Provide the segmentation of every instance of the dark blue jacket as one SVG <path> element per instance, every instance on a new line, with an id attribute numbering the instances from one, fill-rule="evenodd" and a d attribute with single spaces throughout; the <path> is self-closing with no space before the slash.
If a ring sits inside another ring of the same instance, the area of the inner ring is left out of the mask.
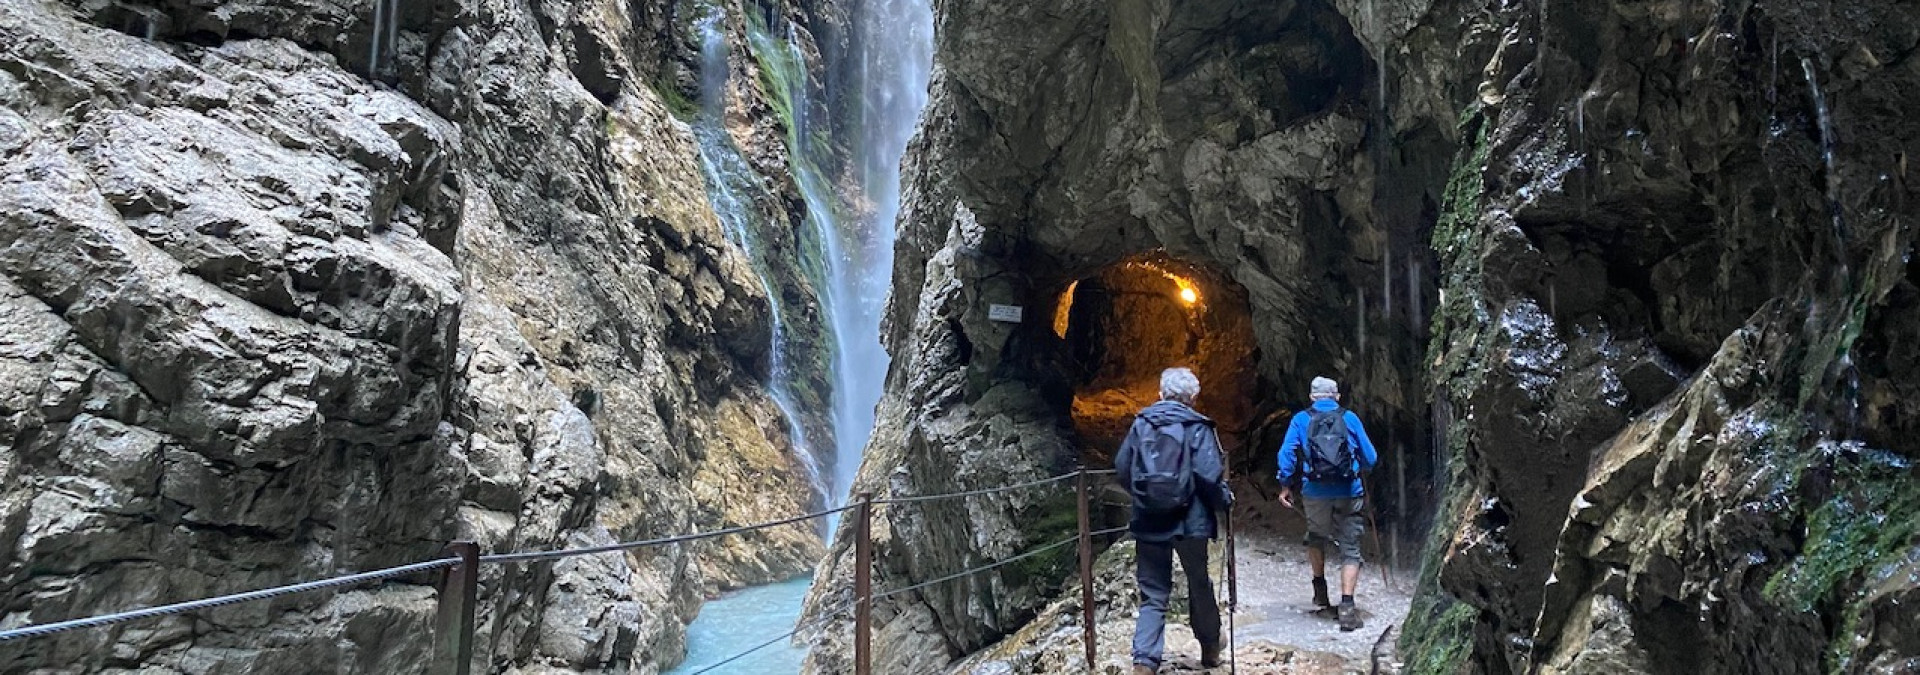
<path id="1" fill-rule="evenodd" d="M 1306 411 L 1302 411 L 1293 416 L 1279 453 L 1277 477 L 1281 485 L 1287 486 L 1295 475 L 1305 475 L 1302 465 L 1311 415 Z M 1347 410 L 1345 418 L 1359 473 L 1369 472 L 1377 462 L 1377 453 L 1357 415 Z M 1302 493 L 1304 497 L 1318 499 L 1357 497 L 1363 495 L 1363 481 L 1357 477 L 1351 480 L 1333 481 L 1306 481 Z M 1330 411 L 1339 407 L 1338 403 L 1330 399 L 1322 399 L 1314 402 L 1312 409 L 1316 411 Z"/>
<path id="2" fill-rule="evenodd" d="M 1188 538 L 1214 538 L 1217 532 L 1216 509 L 1224 510 L 1232 503 L 1232 494 L 1223 481 L 1222 455 L 1213 421 L 1184 404 L 1163 399 L 1143 409 L 1136 417 L 1115 458 L 1115 468 L 1120 482 L 1134 498 L 1130 531 L 1136 541 L 1159 543 Z M 1189 466 L 1193 473 L 1195 497 L 1186 514 L 1148 514 L 1143 512 L 1130 480 L 1140 447 L 1161 432 L 1184 437 L 1191 426 L 1192 433 L 1189 448 L 1193 453 Z"/>

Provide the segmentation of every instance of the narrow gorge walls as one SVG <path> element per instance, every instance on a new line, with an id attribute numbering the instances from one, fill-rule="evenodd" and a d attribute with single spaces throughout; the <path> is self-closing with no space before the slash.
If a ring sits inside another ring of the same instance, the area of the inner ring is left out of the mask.
<path id="1" fill-rule="evenodd" d="M 955 1 L 938 7 L 932 100 L 911 153 L 886 341 L 896 360 L 858 486 L 898 496 L 1004 484 L 1086 463 L 1088 439 L 1112 436 L 1073 414 L 1133 403 L 1088 404 L 1081 362 L 1088 340 L 1045 319 L 1065 292 L 1145 255 L 1212 270 L 1245 296 L 1256 406 L 1237 463 L 1250 474 L 1278 438 L 1272 424 L 1317 373 L 1341 378 L 1409 487 L 1378 491 L 1392 505 L 1440 505 L 1420 598 L 1402 645 L 1414 672 L 1902 672 L 1920 659 L 1906 634 L 1915 550 L 1910 388 L 1913 283 L 1910 95 L 1920 34 L 1910 1 L 1597 3 L 1356 0 L 1259 3 L 1136 1 L 1012 7 Z M 1049 541 L 1047 494 L 1016 494 L 943 510 L 895 504 L 881 509 L 876 585 L 925 581 Z M 885 669 L 935 669 L 1018 628 L 1053 579 L 1027 573 L 982 574 L 882 604 L 877 655 Z M 814 608 L 846 600 L 847 546 L 836 542 Z M 815 671 L 835 672 L 846 653 L 831 629 L 816 639 Z M 1025 306 L 1023 323 L 990 321 L 992 304 Z M 964 553 L 931 542 L 971 541 Z"/>
<path id="2" fill-rule="evenodd" d="M 1399 39 L 1402 95 L 1432 92 L 1459 105 L 1459 114 L 1442 119 L 1436 101 L 1403 100 L 1403 109 L 1436 111 L 1425 123 L 1456 130 L 1455 166 L 1434 238 L 1447 294 L 1435 330 L 1435 374 L 1454 413 L 1447 437 L 1457 478 L 1429 569 L 1438 591 L 1467 604 L 1417 613 L 1408 636 L 1414 663 L 1427 672 L 1902 672 L 1920 653 L 1893 625 L 1913 620 L 1899 600 L 1912 594 L 1913 521 L 1913 410 L 1898 393 L 1915 364 L 1896 344 L 1913 330 L 1912 193 L 1903 169 L 1919 130 L 1906 111 L 1920 35 L 1912 3 L 1540 3 L 1477 13 L 1474 4 L 1437 3 Z M 1450 80 L 1441 57 L 1484 65 Z"/>
<path id="3" fill-rule="evenodd" d="M 826 420 L 803 420 L 799 435 L 778 408 L 771 320 L 823 311 L 795 254 L 784 269 L 759 270 L 745 240 L 730 238 L 711 204 L 687 102 L 699 94 L 696 22 L 713 8 L 673 3 L 151 3 L 27 1 L 0 6 L 0 294 L 5 300 L 0 399 L 4 614 L 9 627 L 250 589 L 426 559 L 457 537 L 494 552 L 594 545 L 773 519 L 821 504 L 802 449 L 831 443 Z M 719 544 L 488 569 L 482 580 L 481 668 L 647 671 L 678 659 L 681 628 L 707 592 L 802 574 L 821 553 L 816 533 L 796 528 Z M 335 595 L 317 594 L 6 646 L 0 668 L 170 668 L 187 672 L 343 670 L 409 672 L 424 668 L 433 591 L 413 578 Z M 787 167 L 782 125 L 746 46 L 748 11 L 797 27 L 795 44 L 817 54 L 812 32 L 844 41 L 833 6 L 725 6 L 733 75 L 724 105 L 727 128 L 767 190 L 758 242 L 798 252 L 806 213 Z M 797 397 L 828 398 L 822 333 L 793 329 Z"/>
<path id="4" fill-rule="evenodd" d="M 1027 6 L 958 2 L 935 8 L 936 67 L 929 106 L 907 158 L 907 182 L 885 338 L 895 360 L 857 487 L 880 494 L 913 495 L 1006 484 L 1057 473 L 1110 455 L 1111 433 L 1084 422 L 1130 405 L 1137 383 L 1101 382 L 1097 340 L 1074 332 L 1072 307 L 1064 332 L 1052 316 L 1070 287 L 1166 294 L 1134 303 L 1114 324 L 1150 327 L 1141 339 L 1183 341 L 1196 329 L 1220 344 L 1156 350 L 1132 343 L 1117 378 L 1150 378 L 1169 365 L 1203 365 L 1203 401 L 1215 387 L 1238 471 L 1269 475 L 1285 420 L 1315 374 L 1339 377 L 1390 453 L 1420 483 L 1432 470 L 1423 365 L 1425 313 L 1436 301 L 1427 275 L 1401 276 L 1409 266 L 1429 269 L 1418 193 L 1396 209 L 1375 209 L 1382 170 L 1368 151 L 1374 106 L 1365 48 L 1337 7 L 1323 3 L 1074 2 Z M 1060 539 L 1064 492 L 1038 490 L 967 500 L 963 505 L 888 505 L 878 509 L 876 588 L 899 587 L 944 576 Z M 1020 628 L 1069 567 L 1045 560 L 938 585 L 880 603 L 875 668 L 883 672 L 931 672 Z M 1143 318 L 1163 308 L 1179 313 L 1180 284 L 1136 284 L 1107 272 L 1150 261 L 1191 282 L 1210 304 L 1199 328 Z M 816 581 L 815 611 L 848 600 L 850 548 L 842 537 Z M 818 638 L 812 661 L 815 673 L 845 669 L 844 625 L 829 625 Z M 1218 364 L 1148 363 L 1151 353 L 1203 360 L 1216 348 L 1228 356 Z M 1025 307 L 1019 324 L 990 320 L 994 304 Z M 1416 166 L 1442 173 L 1446 156 Z"/>

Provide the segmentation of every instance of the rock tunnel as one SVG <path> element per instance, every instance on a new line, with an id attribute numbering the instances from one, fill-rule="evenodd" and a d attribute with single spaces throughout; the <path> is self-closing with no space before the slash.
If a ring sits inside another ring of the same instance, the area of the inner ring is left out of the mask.
<path id="1" fill-rule="evenodd" d="M 1064 345 L 1073 394 L 1070 410 L 1073 428 L 1084 458 L 1091 464 L 1108 464 L 1138 410 L 1158 399 L 1159 374 L 1168 367 L 1191 367 L 1203 384 L 1197 408 L 1215 419 L 1229 453 L 1244 446 L 1257 392 L 1256 349 L 1244 289 L 1209 269 L 1161 255 L 1134 257 L 1068 283 L 1056 299 L 1051 326 Z"/>
<path id="2" fill-rule="evenodd" d="M 1323 292 L 1257 300 L 1230 272 L 1238 261 L 1221 261 L 1205 255 L 1175 256 L 1157 248 L 1055 276 L 1058 282 L 1037 285 L 1044 298 L 1031 303 L 1045 313 L 1024 334 L 1044 346 L 1030 362 L 1048 365 L 1020 375 L 1049 381 L 1045 389 L 1077 455 L 1073 461 L 1096 467 L 1108 467 L 1137 411 L 1158 399 L 1158 378 L 1166 367 L 1193 368 L 1203 388 L 1195 407 L 1215 420 L 1232 473 L 1260 499 L 1272 498 L 1278 450 L 1292 414 L 1308 403 L 1307 383 L 1317 375 L 1341 381 L 1345 404 L 1363 416 L 1381 457 L 1372 488 L 1382 527 L 1410 551 L 1425 530 L 1437 461 L 1432 450 L 1431 431 L 1439 412 L 1428 406 L 1418 377 L 1407 375 L 1420 352 L 1427 279 L 1417 278 L 1393 284 L 1402 293 L 1396 310 L 1359 279 L 1377 280 L 1386 257 L 1329 276 Z M 1335 227 L 1338 218 L 1329 213 L 1314 213 L 1315 228 Z M 1331 258 L 1351 259 L 1345 250 L 1315 252 Z"/>

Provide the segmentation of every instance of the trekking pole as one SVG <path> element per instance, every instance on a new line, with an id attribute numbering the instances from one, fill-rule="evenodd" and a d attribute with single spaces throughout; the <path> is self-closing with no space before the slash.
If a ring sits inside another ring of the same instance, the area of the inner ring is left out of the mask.
<path id="1" fill-rule="evenodd" d="M 1226 536 L 1226 572 L 1228 588 L 1227 618 L 1228 626 L 1228 637 L 1224 646 L 1229 660 L 1229 673 L 1237 675 L 1237 658 L 1235 644 L 1237 638 L 1234 615 L 1237 611 L 1237 548 L 1233 515 L 1235 504 L 1230 502 L 1225 514 Z M 1226 461 L 1222 480 L 1230 485 L 1231 463 Z"/>
<path id="2" fill-rule="evenodd" d="M 1375 520 L 1373 504 L 1371 500 L 1372 490 L 1363 474 L 1363 505 L 1366 516 L 1375 541 L 1376 553 L 1384 559 L 1386 550 L 1381 542 L 1380 531 Z M 1387 564 L 1383 563 L 1380 565 L 1383 587 L 1392 588 Z"/>
<path id="3" fill-rule="evenodd" d="M 1226 543 L 1227 549 L 1228 605 L 1227 613 L 1228 629 L 1228 637 L 1224 646 L 1227 653 L 1230 674 L 1237 675 L 1237 659 L 1235 617 L 1237 610 L 1237 550 L 1234 537 L 1233 504 L 1229 504 L 1226 515 L 1227 535 Z"/>

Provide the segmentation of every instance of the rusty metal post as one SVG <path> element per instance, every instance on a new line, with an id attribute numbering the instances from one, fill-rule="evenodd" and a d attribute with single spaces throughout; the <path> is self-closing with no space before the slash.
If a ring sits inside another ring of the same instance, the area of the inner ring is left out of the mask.
<path id="1" fill-rule="evenodd" d="M 1082 606 L 1083 636 L 1088 672 L 1095 672 L 1097 668 L 1097 633 L 1095 619 L 1093 580 L 1093 551 L 1090 522 L 1090 498 L 1087 472 L 1083 467 L 1077 475 L 1078 524 L 1079 538 L 1079 571 L 1082 588 Z"/>
<path id="2" fill-rule="evenodd" d="M 871 630 L 872 500 L 871 492 L 863 492 L 858 495 L 858 503 L 854 512 L 856 519 L 855 543 L 854 582 L 855 604 L 854 675 L 871 675 Z"/>
<path id="3" fill-rule="evenodd" d="M 475 542 L 459 541 L 448 545 L 444 552 L 460 557 L 460 563 L 456 566 L 445 568 L 440 589 L 435 631 L 438 653 L 433 672 L 448 675 L 469 675 L 474 647 L 474 619 L 477 594 L 479 548 Z"/>

